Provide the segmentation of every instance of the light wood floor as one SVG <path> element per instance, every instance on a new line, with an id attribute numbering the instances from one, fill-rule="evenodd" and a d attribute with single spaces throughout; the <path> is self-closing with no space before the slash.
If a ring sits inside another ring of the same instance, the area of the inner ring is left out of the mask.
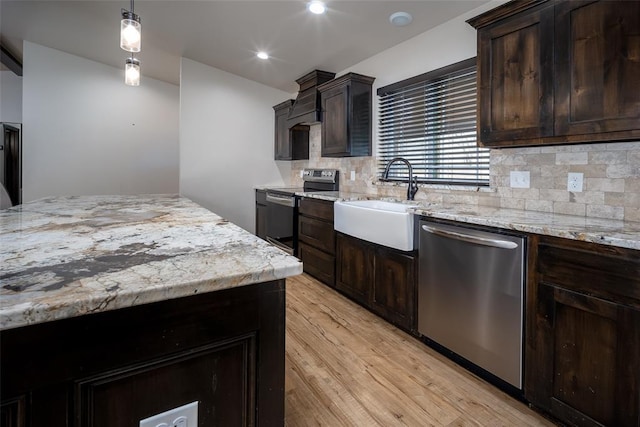
<path id="1" fill-rule="evenodd" d="M 287 280 L 287 305 L 285 409 L 285 425 L 289 427 L 304 426 L 554 426 L 522 403 L 510 397 L 461 368 L 412 337 L 387 323 L 309 276 L 305 274 Z"/>

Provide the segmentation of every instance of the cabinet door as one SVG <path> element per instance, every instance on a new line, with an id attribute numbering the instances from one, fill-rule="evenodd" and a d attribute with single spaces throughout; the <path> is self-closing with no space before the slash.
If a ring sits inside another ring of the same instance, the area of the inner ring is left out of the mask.
<path id="1" fill-rule="evenodd" d="M 371 295 L 371 306 L 373 311 L 395 324 L 410 330 L 415 330 L 416 289 L 415 260 L 413 255 L 382 247 L 376 247 L 374 263 L 375 262 L 373 287 Z"/>
<path id="2" fill-rule="evenodd" d="M 538 244 L 531 247 L 529 268 L 533 271 L 527 295 L 527 315 L 525 373 L 525 396 L 532 404 L 546 410 L 566 423 L 584 426 L 640 426 L 640 257 L 638 251 L 541 236 Z"/>
<path id="3" fill-rule="evenodd" d="M 289 110 L 289 108 L 281 108 L 275 110 L 275 131 L 274 156 L 275 160 L 292 160 L 293 154 L 292 146 L 289 139 L 289 131 L 287 121 Z"/>
<path id="4" fill-rule="evenodd" d="M 556 135 L 592 134 L 636 130 L 640 130 L 640 1 L 567 1 L 557 3 L 555 23 L 557 48 L 556 53 L 557 86 L 556 95 Z M 616 135 L 610 135 L 614 140 Z"/>
<path id="5" fill-rule="evenodd" d="M 368 307 L 373 275 L 373 250 L 371 244 L 361 240 L 338 233 L 337 232 L 336 276 L 336 288 L 362 304 Z"/>
<path id="6" fill-rule="evenodd" d="M 528 396 L 532 403 L 546 409 L 559 418 L 572 424 L 588 426 L 612 425 L 619 426 L 638 426 L 640 422 L 639 397 L 640 349 L 640 311 L 627 307 L 551 285 L 541 284 L 538 289 L 536 315 L 538 329 L 535 337 L 539 347 L 535 359 L 527 362 L 537 364 L 536 376 L 532 379 L 538 387 L 537 396 Z"/>
<path id="7" fill-rule="evenodd" d="M 227 341 L 224 345 L 198 350 L 191 350 L 187 355 L 179 354 L 170 359 L 126 368 L 77 382 L 75 401 L 80 403 L 76 409 L 77 425 L 95 427 L 136 426 L 140 420 L 178 406 L 183 402 L 199 401 L 199 425 L 231 426 L 254 425 L 256 412 L 252 399 L 255 392 L 255 368 L 253 364 L 256 357 L 255 335 Z M 155 390 L 162 391 L 153 394 L 153 398 L 141 398 L 141 390 Z"/>
<path id="8" fill-rule="evenodd" d="M 321 151 L 321 156 L 347 156 L 350 154 L 349 145 L 349 129 L 348 125 L 349 105 L 349 85 L 334 88 L 322 93 L 322 107 L 323 117 L 321 129 L 322 136 Z"/>
<path id="9" fill-rule="evenodd" d="M 537 9 L 479 30 L 478 37 L 479 127 L 479 141 L 486 146 L 517 145 L 517 141 L 553 135 L 553 4 L 538 6 Z"/>

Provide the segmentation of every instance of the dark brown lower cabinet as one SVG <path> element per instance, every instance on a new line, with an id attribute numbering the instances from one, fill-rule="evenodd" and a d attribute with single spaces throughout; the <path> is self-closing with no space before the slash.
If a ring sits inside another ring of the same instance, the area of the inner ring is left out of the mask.
<path id="1" fill-rule="evenodd" d="M 335 234 L 333 220 L 333 201 L 302 197 L 299 204 L 298 231 L 299 247 L 298 256 L 303 263 L 303 268 L 305 272 L 313 276 L 327 285 L 335 287 Z"/>
<path id="2" fill-rule="evenodd" d="M 533 240 L 528 299 L 525 396 L 531 403 L 569 424 L 581 426 L 640 426 L 640 254 L 636 251 L 556 238 L 541 237 Z"/>
<path id="3" fill-rule="evenodd" d="M 267 213 L 266 194 L 266 190 L 256 190 L 256 202 L 255 225 L 255 235 L 261 238 L 266 240 L 266 231 Z"/>
<path id="4" fill-rule="evenodd" d="M 416 310 L 416 263 L 414 254 L 400 251 L 376 245 L 374 260 L 375 267 L 373 285 L 370 302 L 373 311 L 395 324 L 410 330 L 415 330 Z"/>
<path id="5" fill-rule="evenodd" d="M 26 425 L 25 418 L 25 396 L 23 395 L 13 399 L 3 401 L 0 405 L 0 426 L 5 427 L 18 427 Z"/>
<path id="6" fill-rule="evenodd" d="M 416 331 L 416 254 L 412 252 L 405 252 L 372 243 L 339 233 L 337 233 L 336 278 L 336 288 L 370 310 L 396 325 L 410 331 Z"/>
<path id="7" fill-rule="evenodd" d="M 336 288 L 356 301 L 368 307 L 371 293 L 371 287 L 374 275 L 373 266 L 373 248 L 371 243 L 339 233 L 337 233 L 336 242 Z"/>
<path id="8" fill-rule="evenodd" d="M 271 282 L 188 297 L 2 331 L 1 427 L 38 426 L 63 427 L 77 426 L 88 427 L 138 426 L 140 420 L 194 401 L 199 401 L 198 426 L 231 426 L 284 425 L 284 280 Z"/>
<path id="9" fill-rule="evenodd" d="M 309 274 L 328 285 L 333 286 L 335 273 L 335 257 L 314 247 L 300 241 L 298 251 L 298 256 L 303 263 L 304 271 Z"/>

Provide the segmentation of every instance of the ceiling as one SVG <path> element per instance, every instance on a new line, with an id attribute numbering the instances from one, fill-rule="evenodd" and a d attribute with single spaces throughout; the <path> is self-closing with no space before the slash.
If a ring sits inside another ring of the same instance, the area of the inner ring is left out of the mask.
<path id="1" fill-rule="evenodd" d="M 375 54 L 484 4 L 490 0 L 430 0 L 412 1 L 390 0 L 327 1 L 328 12 L 323 15 L 313 15 L 306 10 L 306 0 L 269 1 L 221 0 L 172 0 L 136 0 L 135 11 L 142 18 L 142 50 L 139 55 L 143 75 L 175 84 L 179 83 L 180 58 L 184 57 L 289 92 L 297 91 L 296 79 L 314 69 L 340 72 Z M 123 69 L 127 53 L 119 48 L 120 8 L 130 9 L 130 2 L 115 0 L 52 1 L 2 0 L 0 4 L 0 32 L 2 44 L 16 57 L 22 59 L 22 39 Z M 394 27 L 389 22 L 389 15 L 398 11 L 410 12 L 414 21 L 406 27 Z M 271 57 L 265 61 L 254 56 L 258 50 L 267 51 Z"/>

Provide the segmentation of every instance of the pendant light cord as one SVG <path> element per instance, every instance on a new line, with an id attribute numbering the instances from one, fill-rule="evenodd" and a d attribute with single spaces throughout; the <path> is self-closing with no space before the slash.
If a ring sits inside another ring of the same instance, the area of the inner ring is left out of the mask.
<path id="1" fill-rule="evenodd" d="M 131 13 L 134 17 L 135 16 L 134 9 L 134 0 L 130 0 L 130 3 Z M 131 52 L 131 59 L 135 59 L 134 52 Z"/>

